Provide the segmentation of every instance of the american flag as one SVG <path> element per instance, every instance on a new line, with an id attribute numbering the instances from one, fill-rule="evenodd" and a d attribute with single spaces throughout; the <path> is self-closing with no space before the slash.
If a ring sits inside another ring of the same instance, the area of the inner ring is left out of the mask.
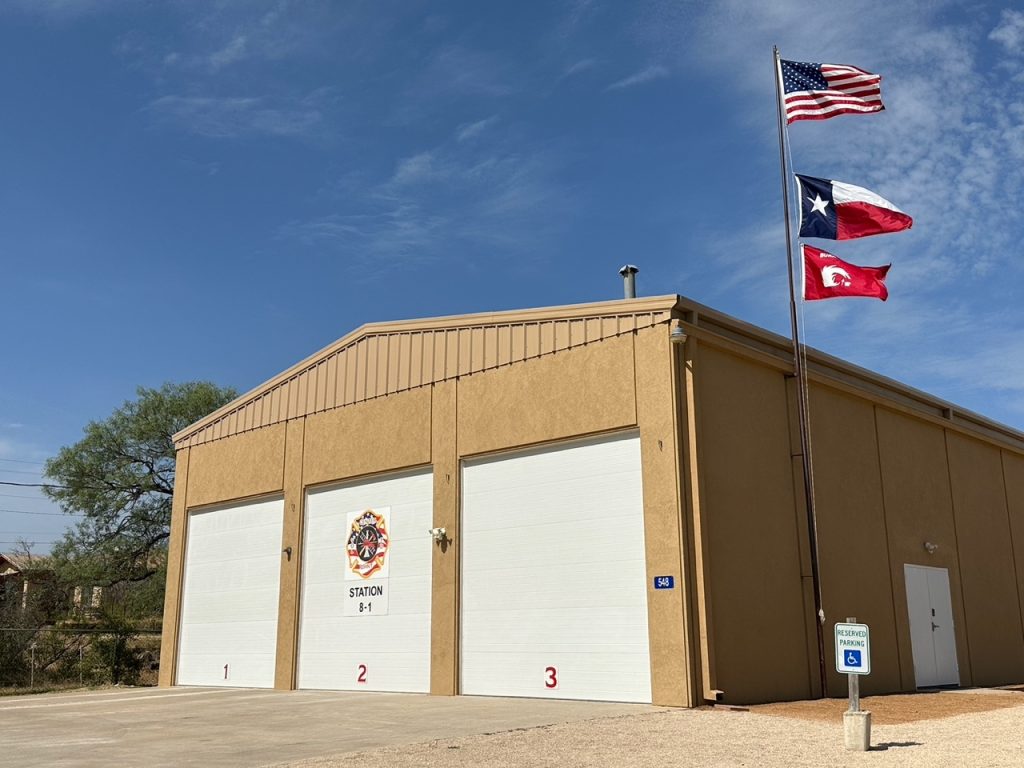
<path id="1" fill-rule="evenodd" d="M 878 112 L 884 109 L 881 99 L 880 86 L 881 77 L 852 66 L 844 65 L 811 63 L 780 60 L 787 124 L 799 120 L 824 120 L 841 114 Z"/>

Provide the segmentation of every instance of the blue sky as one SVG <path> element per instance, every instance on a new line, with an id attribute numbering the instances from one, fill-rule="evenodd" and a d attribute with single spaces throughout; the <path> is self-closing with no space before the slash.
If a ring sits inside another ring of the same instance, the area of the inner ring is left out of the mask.
<path id="1" fill-rule="evenodd" d="M 837 300 L 803 307 L 807 343 L 1015 427 L 1024 429 L 1024 305 L 1021 301 L 1024 163 L 1024 14 L 1010 2 L 867 2 L 810 6 L 793 0 L 764 3 L 570 0 L 530 3 L 238 0 L 8 0 L 0 8 L 0 74 L 5 102 L 0 127 L 0 246 L 3 256 L 4 377 L 0 383 L 0 480 L 37 483 L 41 462 L 144 386 L 202 378 L 245 391 L 365 322 L 620 298 L 619 265 L 636 263 L 640 295 L 679 293 L 776 332 L 789 333 L 771 50 L 777 43 L 786 59 L 852 64 L 882 74 L 886 112 L 790 126 L 795 171 L 870 187 L 916 218 L 910 232 L 835 244 L 816 243 L 857 264 L 892 264 L 889 301 Z M 22 536 L 44 551 L 69 521 L 55 510 L 32 490 L 0 486 L 0 551 Z"/>

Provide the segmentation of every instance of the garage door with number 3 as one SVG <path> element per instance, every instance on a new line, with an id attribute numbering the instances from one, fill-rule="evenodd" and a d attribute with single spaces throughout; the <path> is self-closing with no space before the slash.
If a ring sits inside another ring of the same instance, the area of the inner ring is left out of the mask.
<path id="1" fill-rule="evenodd" d="M 632 434 L 467 462 L 463 468 L 461 663 L 461 693 L 469 694 L 645 702 L 651 701 L 644 529 L 639 438 Z"/>

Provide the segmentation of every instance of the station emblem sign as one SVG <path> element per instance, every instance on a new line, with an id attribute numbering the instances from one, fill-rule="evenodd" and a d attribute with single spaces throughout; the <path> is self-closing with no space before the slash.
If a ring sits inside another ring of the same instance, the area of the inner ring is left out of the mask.
<path id="1" fill-rule="evenodd" d="M 385 576 L 387 572 L 387 557 L 390 545 L 390 540 L 386 517 L 387 509 L 368 509 L 351 515 L 348 539 L 346 543 L 346 552 L 350 578 L 369 579 L 375 577 Z"/>

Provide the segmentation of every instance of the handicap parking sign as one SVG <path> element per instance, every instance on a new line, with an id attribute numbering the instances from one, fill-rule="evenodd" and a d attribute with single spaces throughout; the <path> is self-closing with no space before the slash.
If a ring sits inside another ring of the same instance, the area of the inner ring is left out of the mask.
<path id="1" fill-rule="evenodd" d="M 836 670 L 843 674 L 856 674 L 861 675 L 870 674 L 870 640 L 868 626 L 863 624 L 847 623 L 836 623 L 835 628 L 835 650 Z"/>

